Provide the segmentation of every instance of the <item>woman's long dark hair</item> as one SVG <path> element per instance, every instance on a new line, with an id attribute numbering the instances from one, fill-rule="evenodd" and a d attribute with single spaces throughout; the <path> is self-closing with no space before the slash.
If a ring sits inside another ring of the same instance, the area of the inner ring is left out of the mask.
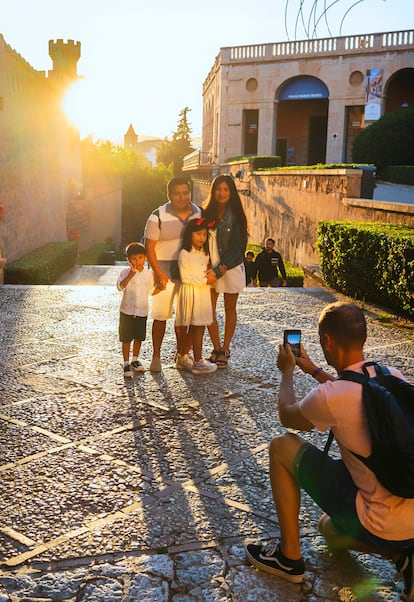
<path id="1" fill-rule="evenodd" d="M 192 236 L 193 232 L 197 232 L 206 229 L 208 232 L 208 228 L 212 226 L 205 217 L 190 220 L 187 224 L 184 231 L 182 240 L 181 249 L 184 249 L 189 252 L 192 250 Z M 203 250 L 207 256 L 209 254 L 208 241 L 207 239 L 203 246 Z"/>
<path id="2" fill-rule="evenodd" d="M 223 182 L 227 184 L 230 190 L 230 196 L 229 203 L 233 214 L 239 223 L 242 230 L 244 232 L 248 235 L 247 222 L 246 215 L 243 208 L 239 194 L 236 187 L 232 176 L 223 174 L 217 176 L 212 182 L 209 195 L 204 205 L 204 214 L 209 222 L 213 220 L 217 222 L 218 218 L 218 207 L 219 205 L 215 199 L 215 193 L 217 186 Z"/>

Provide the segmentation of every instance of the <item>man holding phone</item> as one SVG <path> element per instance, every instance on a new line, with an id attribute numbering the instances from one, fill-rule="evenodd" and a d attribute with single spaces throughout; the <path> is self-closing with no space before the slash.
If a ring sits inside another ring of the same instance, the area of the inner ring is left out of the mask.
<path id="1" fill-rule="evenodd" d="M 295 583 L 301 583 L 305 577 L 305 564 L 301 555 L 299 531 L 300 491 L 302 487 L 324 511 L 317 526 L 331 549 L 351 549 L 367 553 L 378 554 L 394 562 L 404 582 L 403 600 L 414 602 L 414 499 L 398 497 L 385 489 L 374 474 L 355 454 L 367 458 L 371 452 L 371 441 L 362 399 L 362 384 L 337 379 L 313 363 L 301 345 L 299 357 L 295 357 L 288 343 L 280 346 L 277 364 L 282 374 L 279 395 L 279 413 L 281 424 L 290 429 L 309 431 L 316 427 L 320 432 L 332 428 L 341 453 L 341 459 L 333 459 L 294 433 L 288 432 L 272 440 L 269 451 L 271 487 L 280 529 L 280 543 L 270 542 L 263 544 L 246 544 L 247 560 L 257 568 Z M 361 309 L 351 303 L 338 302 L 327 306 L 319 318 L 319 333 L 320 343 L 326 360 L 339 374 L 346 369 L 361 373 L 364 362 L 363 347 L 367 337 L 365 317 Z M 293 373 L 296 365 L 321 383 L 301 400 L 297 400 L 294 389 Z M 394 368 L 388 367 L 391 373 L 404 380 L 402 374 Z M 376 373 L 371 365 L 368 369 L 371 377 Z"/>

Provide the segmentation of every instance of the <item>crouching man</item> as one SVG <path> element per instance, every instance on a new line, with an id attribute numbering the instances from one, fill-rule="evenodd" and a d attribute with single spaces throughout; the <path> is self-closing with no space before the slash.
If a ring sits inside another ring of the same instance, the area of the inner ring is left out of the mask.
<path id="1" fill-rule="evenodd" d="M 280 528 L 280 541 L 261 544 L 246 544 L 247 560 L 257 568 L 296 583 L 304 581 L 305 565 L 301 554 L 299 530 L 300 489 L 307 491 L 323 511 L 318 527 L 331 549 L 351 549 L 367 553 L 378 554 L 394 562 L 404 582 L 403 600 L 414 602 L 413 570 L 414 566 L 414 499 L 398 497 L 385 489 L 375 476 L 355 454 L 366 457 L 371 454 L 371 441 L 362 402 L 362 384 L 336 379 L 313 363 L 302 346 L 300 356 L 295 358 L 288 345 L 280 347 L 277 364 L 282 374 L 279 399 L 279 413 L 282 426 L 296 430 L 309 431 L 315 427 L 322 432 L 331 427 L 339 447 L 342 459 L 333 459 L 295 434 L 289 432 L 272 440 L 270 447 L 270 478 L 273 497 Z M 319 319 L 320 343 L 326 360 L 339 374 L 346 369 L 361 373 L 364 362 L 363 347 L 366 340 L 366 322 L 363 312 L 353 304 L 339 302 L 326 306 Z M 321 383 L 301 400 L 296 399 L 293 380 L 295 365 Z M 404 378 L 397 369 L 388 368 L 396 377 Z M 375 373 L 371 365 L 368 369 L 372 377 Z"/>

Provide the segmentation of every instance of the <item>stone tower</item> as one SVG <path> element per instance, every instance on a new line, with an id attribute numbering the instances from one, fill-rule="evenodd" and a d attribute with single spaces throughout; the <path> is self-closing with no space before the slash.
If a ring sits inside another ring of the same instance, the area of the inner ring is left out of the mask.
<path id="1" fill-rule="evenodd" d="M 124 148 L 129 150 L 133 150 L 137 151 L 138 149 L 138 137 L 132 125 L 131 123 L 124 137 Z"/>
<path id="2" fill-rule="evenodd" d="M 65 42 L 61 39 L 49 40 L 49 55 L 53 62 L 53 70 L 49 73 L 49 77 L 57 78 L 65 80 L 74 80 L 78 79 L 77 70 L 77 63 L 81 54 L 81 46 L 80 42 L 72 40 Z"/>

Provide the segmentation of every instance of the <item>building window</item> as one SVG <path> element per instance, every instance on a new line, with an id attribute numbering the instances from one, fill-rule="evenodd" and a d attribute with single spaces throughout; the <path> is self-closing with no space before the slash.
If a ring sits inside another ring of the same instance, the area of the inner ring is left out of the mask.
<path id="1" fill-rule="evenodd" d="M 258 130 L 259 110 L 243 110 L 243 136 L 244 140 L 243 149 L 243 153 L 247 155 L 253 155 L 257 154 L 258 140 Z"/>

